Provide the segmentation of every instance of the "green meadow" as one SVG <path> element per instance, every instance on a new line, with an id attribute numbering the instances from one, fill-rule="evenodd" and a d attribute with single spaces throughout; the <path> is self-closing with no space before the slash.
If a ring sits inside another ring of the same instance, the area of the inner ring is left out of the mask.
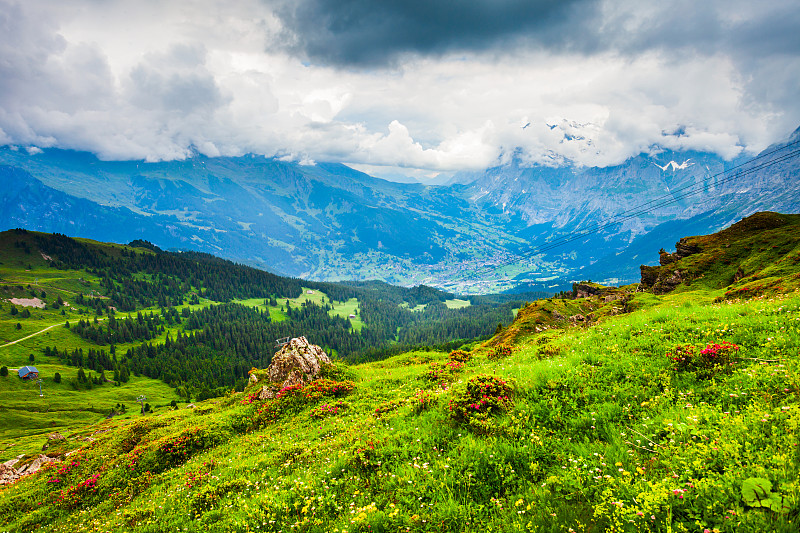
<path id="1" fill-rule="evenodd" d="M 301 295 L 296 298 L 282 298 L 278 300 L 278 305 L 274 306 L 268 305 L 263 298 L 240 299 L 232 300 L 236 303 L 268 311 L 272 320 L 276 322 L 280 322 L 289 319 L 284 311 L 287 300 L 292 307 L 298 308 L 305 302 L 311 302 L 318 306 L 330 305 L 334 308 L 328 311 L 329 316 L 337 316 L 349 319 L 355 331 L 360 332 L 363 325 L 362 321 L 358 315 L 359 302 L 357 298 L 351 298 L 344 302 L 332 302 L 328 295 L 321 291 L 309 289 L 304 287 Z M 354 314 L 356 318 L 348 318 Z"/>
<path id="2" fill-rule="evenodd" d="M 697 295 L 707 303 L 695 303 L 684 294 L 646 297 L 648 308 L 587 326 L 520 335 L 506 354 L 492 340 L 468 353 L 412 352 L 374 363 L 331 369 L 326 379 L 275 400 L 252 401 L 251 390 L 177 410 L 104 421 L 73 435 L 63 446 L 79 450 L 80 463 L 61 476 L 49 471 L 23 480 L 0 492 L 0 520 L 9 530 L 85 531 L 95 529 L 120 531 L 569 531 L 796 531 L 800 496 L 798 436 L 800 425 L 800 293 L 714 303 L 715 294 Z M 684 365 L 673 360 L 678 346 L 696 353 L 722 342 L 737 346 L 723 365 Z M 80 439 L 103 430 L 90 445 Z"/>

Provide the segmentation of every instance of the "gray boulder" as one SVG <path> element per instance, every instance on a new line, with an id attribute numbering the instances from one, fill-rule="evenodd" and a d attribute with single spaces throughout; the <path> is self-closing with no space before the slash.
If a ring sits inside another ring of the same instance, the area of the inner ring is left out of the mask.
<path id="1" fill-rule="evenodd" d="M 320 347 L 309 343 L 304 336 L 292 339 L 273 356 L 272 362 L 268 369 L 269 379 L 271 383 L 281 383 L 282 388 L 300 383 L 304 384 L 313 381 L 319 374 L 323 365 L 331 363 L 330 359 Z"/>

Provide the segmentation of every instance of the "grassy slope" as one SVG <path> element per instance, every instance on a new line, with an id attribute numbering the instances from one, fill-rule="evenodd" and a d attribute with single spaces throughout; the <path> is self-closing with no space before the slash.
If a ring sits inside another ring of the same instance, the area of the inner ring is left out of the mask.
<path id="1" fill-rule="evenodd" d="M 468 300 L 454 299 L 444 301 L 446 306 L 450 309 L 458 309 L 471 306 L 471 302 Z"/>
<path id="2" fill-rule="evenodd" d="M 44 472 L 0 490 L 0 530 L 88 531 L 93 529 L 120 531 L 569 531 L 797 531 L 800 507 L 800 401 L 800 293 L 775 294 L 744 300 L 723 300 L 727 288 L 697 286 L 661 296 L 616 290 L 617 299 L 549 300 L 521 309 L 516 322 L 488 344 L 473 351 L 472 358 L 450 383 L 425 379 L 431 362 L 445 363 L 446 353 L 416 352 L 352 368 L 357 383 L 337 415 L 312 419 L 311 410 L 334 400 L 289 395 L 287 400 L 241 405 L 247 394 L 205 402 L 196 409 L 108 421 L 86 428 L 55 451 L 82 447 L 78 465 L 63 474 Z M 514 382 L 514 404 L 482 426 L 455 422 L 448 405 L 477 374 L 494 375 Z M 666 354 L 680 344 L 701 347 L 724 340 L 740 345 L 734 365 L 708 373 L 678 370 Z M 774 511 L 742 497 L 743 484 L 753 478 L 765 479 L 774 501 Z M 486 358 L 492 346 L 513 342 L 513 355 L 496 361 Z M 266 405 L 278 418 L 254 429 L 251 424 Z M 569 326 L 569 316 L 579 313 L 595 319 L 584 327 Z M 96 486 L 78 484 L 99 473 Z M 89 444 L 79 439 L 94 434 L 95 442 Z"/>
<path id="3" fill-rule="evenodd" d="M 279 322 L 289 319 L 284 310 L 287 299 L 278 300 L 278 306 L 264 305 L 264 299 L 260 298 L 243 299 L 233 301 L 248 306 L 263 309 L 268 311 L 273 321 Z M 318 290 L 314 290 L 309 294 L 310 289 L 303 287 L 303 293 L 297 298 L 288 299 L 292 307 L 297 308 L 301 306 L 304 302 L 312 302 L 317 305 L 322 306 L 327 304 L 331 306 L 331 302 L 327 294 Z M 355 314 L 359 306 L 359 302 L 357 298 L 352 298 L 345 302 L 333 302 L 333 308 L 327 312 L 331 316 L 339 316 L 347 319 L 351 314 Z M 360 332 L 363 325 L 362 319 L 358 316 L 349 319 L 355 331 Z"/>
<path id="4" fill-rule="evenodd" d="M 679 270 L 684 281 L 676 290 L 680 292 L 702 289 L 714 289 L 727 288 L 723 296 L 728 298 L 741 296 L 782 293 L 800 286 L 800 215 L 787 215 L 763 211 L 750 216 L 720 232 L 710 235 L 691 237 L 682 240 L 688 246 L 695 246 L 700 252 L 683 258 L 676 262 L 656 268 L 658 279 L 654 285 L 657 293 L 662 287 L 664 280 L 671 276 Z"/>
<path id="5" fill-rule="evenodd" d="M 0 519 L 12 530 L 26 530 L 26 524 L 53 524 L 44 530 L 79 531 L 97 527 L 119 531 L 163 531 L 178 528 L 194 531 L 287 531 L 292 524 L 306 531 L 484 530 L 506 531 L 586 529 L 651 530 L 699 530 L 717 527 L 724 531 L 795 531 L 799 498 L 797 432 L 800 421 L 797 349 L 800 345 L 800 294 L 775 299 L 695 306 L 673 296 L 660 297 L 659 305 L 632 315 L 608 319 L 587 330 L 574 328 L 554 336 L 553 331 L 526 337 L 509 358 L 490 362 L 479 349 L 453 384 L 445 389 L 422 378 L 429 361 L 445 361 L 446 353 L 412 353 L 354 368 L 358 378 L 355 391 L 344 399 L 350 406 L 338 416 L 310 419 L 309 410 L 326 399 L 302 405 L 262 429 L 243 434 L 237 428 L 241 418 L 253 415 L 237 395 L 225 403 L 204 402 L 199 412 L 186 410 L 142 418 L 156 428 L 142 435 L 138 450 L 122 454 L 138 430 L 122 419 L 87 428 L 82 435 L 113 427 L 81 452 L 85 462 L 60 484 L 46 484 L 48 475 L 33 476 L 0 494 Z M 447 406 L 454 394 L 473 374 L 494 374 L 515 380 L 514 407 L 497 418 L 488 433 L 453 421 Z M 735 369 L 712 379 L 700 379 L 692 372 L 675 372 L 665 354 L 677 344 L 705 345 L 725 339 L 742 346 Z M 220 444 L 190 451 L 188 461 L 152 476 L 128 467 L 133 454 L 147 457 L 196 426 L 217 437 Z M 751 477 L 768 478 L 792 512 L 786 515 L 744 505 L 740 492 L 743 481 Z M 72 486 L 100 471 L 99 497 L 87 491 L 75 513 L 53 503 L 59 488 Z M 436 403 L 419 413 L 414 409 L 414 394 L 427 389 Z M 20 506 L 32 509 L 19 520 L 11 509 Z M 387 410 L 379 419 L 373 415 L 377 407 Z M 86 445 L 75 437 L 70 446 Z"/>
<path id="6" fill-rule="evenodd" d="M 77 392 L 68 382 L 78 374 L 75 367 L 58 364 L 56 359 L 47 360 L 41 353 L 45 346 L 86 350 L 99 347 L 84 340 L 63 326 L 65 322 L 95 317 L 93 311 L 73 304 L 77 293 L 88 295 L 92 291 L 101 291 L 98 277 L 84 271 L 56 270 L 37 252 L 32 238 L 33 232 L 0 240 L 0 364 L 14 369 L 32 363 L 40 372 L 44 397 L 40 397 L 38 386 L 32 382 L 19 380 L 12 369 L 6 378 L 0 377 L 0 461 L 41 446 L 41 435 L 56 431 L 69 433 L 104 418 L 118 402 L 135 411 L 137 395 L 146 395 L 151 406 L 159 408 L 178 398 L 175 391 L 162 382 L 143 377 L 131 377 L 131 381 L 118 388 L 108 384 Z M 28 319 L 10 315 L 11 304 L 7 301 L 13 297 L 32 298 L 32 290 L 38 298 L 44 290 L 48 309 L 26 308 L 32 313 Z M 78 239 L 91 246 L 100 246 L 110 255 L 118 254 L 122 246 L 104 244 Z M 63 308 L 63 314 L 52 306 L 59 296 L 71 306 Z M 57 327 L 15 344 L 8 343 L 41 331 L 53 324 Z M 17 241 L 27 243 L 32 251 L 27 253 L 13 244 Z M 116 345 L 120 354 L 138 343 Z M 57 371 L 64 378 L 61 384 L 53 383 L 53 377 Z M 150 252 L 126 247 L 139 253 Z M 34 362 L 28 361 L 31 354 L 35 356 Z M 22 329 L 15 329 L 18 322 Z"/>

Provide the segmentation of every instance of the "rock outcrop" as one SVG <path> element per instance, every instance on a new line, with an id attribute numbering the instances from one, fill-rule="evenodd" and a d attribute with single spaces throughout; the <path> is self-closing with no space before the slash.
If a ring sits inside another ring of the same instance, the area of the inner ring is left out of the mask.
<path id="1" fill-rule="evenodd" d="M 303 336 L 292 339 L 273 356 L 272 362 L 268 369 L 269 381 L 273 383 L 281 383 L 282 388 L 300 383 L 307 383 L 314 380 L 320 372 L 323 365 L 331 363 L 330 359 L 320 347 L 309 343 Z"/>
<path id="2" fill-rule="evenodd" d="M 685 237 L 679 240 L 676 244 L 676 252 L 671 254 L 666 252 L 663 248 L 659 251 L 659 262 L 662 267 L 676 262 L 681 259 L 695 254 L 701 251 L 701 249 L 697 244 L 689 242 L 689 238 Z"/>
<path id="3" fill-rule="evenodd" d="M 24 476 L 32 474 L 36 472 L 44 465 L 51 462 L 58 462 L 59 459 L 49 457 L 46 455 L 40 455 L 30 463 L 24 465 L 18 469 L 13 467 L 18 463 L 22 456 L 0 464 L 0 485 L 12 483 Z"/>
<path id="4" fill-rule="evenodd" d="M 50 434 L 47 438 L 47 442 L 43 446 L 42 451 L 48 449 L 52 444 L 65 440 L 64 436 L 57 432 Z"/>
<path id="5" fill-rule="evenodd" d="M 676 245 L 676 253 L 669 254 L 662 248 L 659 253 L 659 260 L 660 266 L 650 266 L 644 265 L 640 266 L 641 278 L 641 289 L 651 290 L 654 294 L 665 294 L 673 290 L 686 280 L 686 272 L 675 265 L 680 260 L 701 252 L 701 247 L 690 238 L 682 238 Z"/>
<path id="6" fill-rule="evenodd" d="M 4 463 L 0 463 L 0 485 L 8 484 L 14 481 L 19 477 L 16 470 L 12 466 L 8 466 Z"/>

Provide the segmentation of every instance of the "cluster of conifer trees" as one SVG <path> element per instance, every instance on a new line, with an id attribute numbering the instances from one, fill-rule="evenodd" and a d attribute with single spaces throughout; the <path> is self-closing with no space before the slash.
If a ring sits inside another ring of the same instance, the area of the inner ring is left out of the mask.
<path id="1" fill-rule="evenodd" d="M 237 304 L 229 303 L 196 310 L 183 322 L 185 333 L 180 330 L 175 337 L 169 336 L 163 344 L 145 343 L 128 350 L 124 357 L 133 372 L 161 380 L 173 385 L 182 384 L 196 388 L 243 387 L 249 370 L 253 367 L 265 368 L 269 365 L 276 349 L 275 342 L 277 338 L 307 335 L 329 353 L 356 353 L 365 346 L 365 339 L 353 331 L 346 319 L 330 316 L 322 307 L 311 304 L 288 309 L 290 320 L 272 323 L 267 312 Z"/>
<path id="2" fill-rule="evenodd" d="M 498 324 L 512 321 L 512 308 L 522 305 L 508 296 L 493 301 L 472 297 L 472 306 L 460 309 L 448 309 L 444 302 L 454 295 L 429 287 L 402 288 L 379 282 L 324 283 L 287 278 L 198 252 L 164 252 L 144 240 L 131 243 L 137 249 L 92 245 L 60 235 L 34 235 L 37 246 L 52 258 L 50 266 L 67 269 L 84 269 L 100 277 L 104 297 L 77 295 L 75 303 L 96 308 L 97 314 L 109 313 L 108 321 L 82 320 L 72 326 L 74 332 L 96 345 L 111 345 L 111 356 L 47 349 L 73 366 L 102 371 L 115 371 L 115 381 L 130 372 L 158 379 L 183 388 L 210 390 L 243 386 L 250 368 L 269 366 L 277 338 L 304 335 L 330 352 L 352 361 L 379 358 L 409 347 L 450 345 L 458 339 L 467 340 L 492 334 Z M 198 302 L 200 297 L 223 303 L 235 298 L 263 298 L 271 304 L 300 296 L 304 287 L 324 292 L 330 299 L 320 306 L 309 302 L 293 308 L 287 300 L 283 308 L 290 320 L 272 323 L 268 313 L 249 307 L 227 303 L 190 312 L 186 307 L 179 313 L 174 306 Z M 356 332 L 348 319 L 329 314 L 332 305 L 357 297 L 363 328 Z M 161 306 L 161 313 L 138 314 L 127 318 L 115 318 L 112 306 L 120 313 L 153 306 Z M 183 324 L 177 335 L 170 335 L 164 344 L 151 342 L 172 324 Z M 129 349 L 117 362 L 114 345 L 142 341 L 142 345 Z M 409 309 L 425 304 L 423 312 Z"/>
<path id="3" fill-rule="evenodd" d="M 130 369 L 125 360 L 119 362 L 114 352 L 109 353 L 101 349 L 90 349 L 85 352 L 82 348 L 77 348 L 70 352 L 65 349 L 59 350 L 56 346 L 52 347 L 44 347 L 44 355 L 50 357 L 56 357 L 60 359 L 62 363 L 77 367 L 82 371 L 84 368 L 92 370 L 105 376 L 105 371 L 113 371 L 113 381 L 121 383 L 129 381 Z"/>
<path id="4" fill-rule="evenodd" d="M 152 312 L 144 314 L 140 312 L 134 317 L 126 317 L 122 319 L 117 319 L 112 315 L 104 322 L 100 322 L 96 317 L 93 321 L 81 319 L 77 324 L 71 326 L 72 331 L 87 340 L 99 345 L 126 343 L 142 340 L 149 341 L 165 331 L 165 325 L 168 321 L 160 315 Z M 169 322 L 173 324 L 175 320 L 172 316 L 178 316 L 174 307 L 168 311 Z M 176 321 L 180 322 L 179 316 Z"/>

